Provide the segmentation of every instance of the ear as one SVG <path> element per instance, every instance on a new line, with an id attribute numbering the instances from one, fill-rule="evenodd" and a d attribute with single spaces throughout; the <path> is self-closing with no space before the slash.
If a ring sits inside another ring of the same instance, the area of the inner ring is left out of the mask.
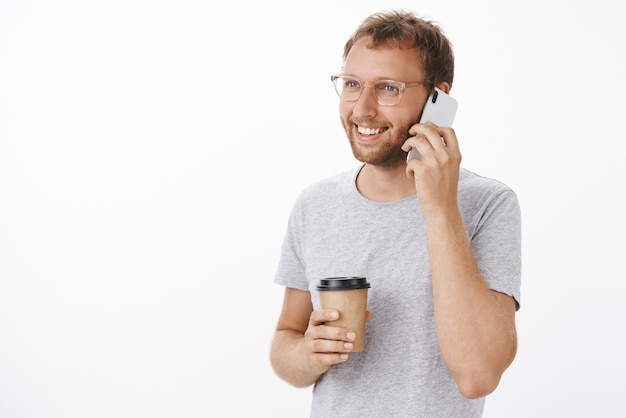
<path id="1" fill-rule="evenodd" d="M 450 86 L 448 82 L 443 81 L 436 85 L 436 87 L 443 91 L 447 94 L 449 94 L 450 90 Z"/>

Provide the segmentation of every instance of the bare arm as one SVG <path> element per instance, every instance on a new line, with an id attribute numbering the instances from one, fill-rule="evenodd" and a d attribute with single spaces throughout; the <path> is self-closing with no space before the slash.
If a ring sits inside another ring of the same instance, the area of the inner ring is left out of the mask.
<path id="1" fill-rule="evenodd" d="M 464 225 L 460 214 L 450 214 L 430 217 L 427 228 L 432 275 L 436 331 L 443 357 L 456 380 L 463 395 L 469 398 L 482 397 L 494 391 L 499 382 L 502 374 L 515 358 L 517 343 L 515 324 L 515 303 L 512 297 L 490 290 L 486 285 L 475 262 Z"/>
<path id="2" fill-rule="evenodd" d="M 343 328 L 326 325 L 326 323 L 338 319 L 339 315 L 337 311 L 325 309 L 313 310 L 310 292 L 286 287 L 283 301 L 283 305 L 271 347 L 270 358 L 272 366 L 279 377 L 297 387 L 304 387 L 313 384 L 333 364 L 348 360 L 348 354 L 353 348 L 354 333 Z"/>
<path id="3" fill-rule="evenodd" d="M 407 166 L 407 175 L 413 175 L 421 206 L 426 220 L 433 286 L 435 325 L 441 352 L 463 395 L 470 399 L 485 396 L 495 390 L 505 369 L 510 365 L 516 355 L 517 341 L 515 325 L 515 302 L 512 297 L 490 290 L 486 285 L 474 258 L 457 200 L 459 169 L 461 157 L 456 136 L 452 129 L 418 124 L 412 127 L 411 134 L 421 134 L 408 139 L 403 146 L 407 152 L 414 145 L 424 157 L 421 161 L 411 159 Z"/>

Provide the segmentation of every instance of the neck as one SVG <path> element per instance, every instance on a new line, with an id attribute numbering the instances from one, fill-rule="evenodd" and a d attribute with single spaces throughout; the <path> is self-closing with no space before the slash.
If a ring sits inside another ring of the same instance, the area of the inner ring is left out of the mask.
<path id="1" fill-rule="evenodd" d="M 400 200 L 408 197 L 416 193 L 413 179 L 407 177 L 406 172 L 406 166 L 402 164 L 396 167 L 382 167 L 365 164 L 359 173 L 356 180 L 356 186 L 359 192 L 369 200 L 381 202 L 390 202 Z"/>

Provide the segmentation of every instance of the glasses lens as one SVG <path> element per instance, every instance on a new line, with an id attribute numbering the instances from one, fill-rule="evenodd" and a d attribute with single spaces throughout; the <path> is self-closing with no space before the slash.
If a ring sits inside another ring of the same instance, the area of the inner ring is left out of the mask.
<path id="1" fill-rule="evenodd" d="M 381 80 L 369 86 L 378 103 L 382 105 L 395 105 L 400 101 L 403 87 L 401 83 L 389 80 Z M 363 84 L 357 79 L 352 77 L 339 75 L 332 77 L 336 92 L 343 101 L 357 101 L 361 95 L 363 88 Z"/>
<path id="2" fill-rule="evenodd" d="M 399 83 L 392 81 L 383 80 L 378 82 L 373 85 L 373 90 L 376 97 L 379 103 L 383 105 L 392 105 L 398 103 L 400 99 L 402 87 Z"/>
<path id="3" fill-rule="evenodd" d="M 338 76 L 333 79 L 335 86 L 336 92 L 343 100 L 348 101 L 357 101 L 361 93 L 362 87 L 358 80 L 350 77 Z"/>

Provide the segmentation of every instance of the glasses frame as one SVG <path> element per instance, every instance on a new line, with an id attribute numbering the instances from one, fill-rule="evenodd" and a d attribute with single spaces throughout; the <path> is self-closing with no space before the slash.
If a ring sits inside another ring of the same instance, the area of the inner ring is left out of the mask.
<path id="1" fill-rule="evenodd" d="M 408 88 L 420 85 L 428 85 L 430 81 L 426 80 L 418 82 L 407 83 L 388 79 L 378 80 L 373 83 L 364 82 L 357 77 L 345 75 L 346 74 L 337 74 L 330 77 L 335 89 L 335 91 L 341 100 L 348 102 L 357 102 L 366 88 L 370 88 L 374 97 L 379 105 L 384 106 L 393 106 L 400 103 L 405 89 Z M 377 94 L 375 89 L 372 88 L 374 84 L 380 83 L 385 82 L 397 84 L 399 86 L 399 90 L 397 102 L 391 104 L 381 103 L 380 99 Z M 342 97 L 338 89 L 337 84 L 338 79 L 345 79 L 357 81 L 361 87 L 359 94 L 355 99 L 348 100 Z"/>

